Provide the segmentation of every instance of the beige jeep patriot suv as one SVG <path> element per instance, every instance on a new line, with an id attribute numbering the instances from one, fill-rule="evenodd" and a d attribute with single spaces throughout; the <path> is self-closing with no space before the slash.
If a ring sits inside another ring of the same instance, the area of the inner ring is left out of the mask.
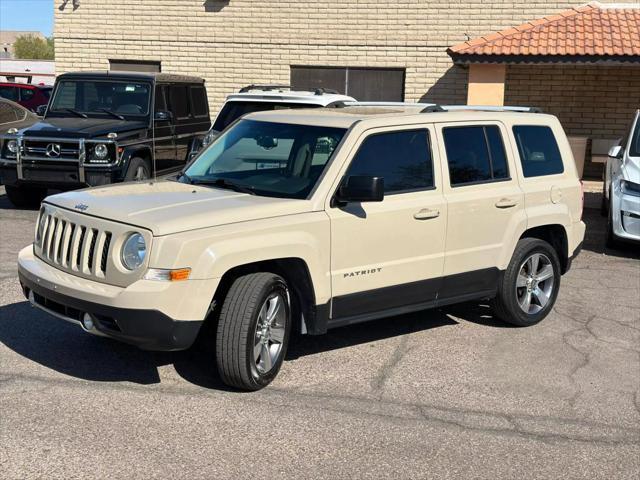
<path id="1" fill-rule="evenodd" d="M 190 347 L 207 321 L 212 325 L 218 371 L 226 384 L 253 391 L 271 383 L 281 367 L 292 331 L 316 336 L 336 327 L 469 300 L 491 299 L 498 317 L 517 326 L 531 326 L 546 317 L 555 303 L 561 280 L 583 241 L 581 186 L 567 139 L 556 117 L 538 113 L 460 110 L 403 106 L 354 107 L 253 113 L 237 121 L 194 159 L 176 181 L 131 183 L 51 195 L 42 204 L 33 244 L 19 253 L 19 276 L 26 296 L 36 306 L 96 334 L 135 344 L 145 349 L 176 350 Z"/>

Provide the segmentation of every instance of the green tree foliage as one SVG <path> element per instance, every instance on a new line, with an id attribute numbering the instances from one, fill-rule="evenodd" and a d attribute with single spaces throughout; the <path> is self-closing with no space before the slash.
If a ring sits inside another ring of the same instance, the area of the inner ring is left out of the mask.
<path id="1" fill-rule="evenodd" d="M 13 45 L 14 57 L 18 59 L 29 59 L 52 60 L 54 59 L 54 39 L 51 37 L 45 39 L 32 35 L 22 35 L 16 39 Z"/>

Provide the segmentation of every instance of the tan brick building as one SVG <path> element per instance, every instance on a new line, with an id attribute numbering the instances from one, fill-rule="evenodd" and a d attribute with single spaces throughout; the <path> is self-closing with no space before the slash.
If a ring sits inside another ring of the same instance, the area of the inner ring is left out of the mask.
<path id="1" fill-rule="evenodd" d="M 328 86 L 336 86 L 361 99 L 379 100 L 380 90 L 387 99 L 444 103 L 467 103 L 469 65 L 455 63 L 447 53 L 449 47 L 471 39 L 581 5 L 585 0 L 394 0 L 351 0 L 317 2 L 285 0 L 82 0 L 76 9 L 71 2 L 55 0 L 56 59 L 58 72 L 122 68 L 123 60 L 133 62 L 134 68 L 160 68 L 164 72 L 187 73 L 206 77 L 212 113 L 217 111 L 226 95 L 249 83 L 289 83 L 301 78 L 311 78 Z M 508 104 L 538 104 L 559 116 L 571 134 L 612 138 L 621 135 L 632 110 L 639 104 L 640 64 L 617 65 L 603 70 L 602 66 L 549 65 L 529 69 L 526 65 L 507 65 L 503 100 Z M 584 94 L 597 87 L 590 99 L 600 101 L 601 108 L 583 112 Z M 550 92 L 541 82 L 541 76 L 560 88 Z"/>

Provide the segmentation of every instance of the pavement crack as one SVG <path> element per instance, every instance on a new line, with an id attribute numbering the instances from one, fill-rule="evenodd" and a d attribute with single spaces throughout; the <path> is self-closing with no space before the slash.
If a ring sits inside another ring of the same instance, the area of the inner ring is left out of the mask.
<path id="1" fill-rule="evenodd" d="M 380 391 L 380 399 L 382 396 L 384 387 L 397 365 L 401 362 L 403 357 L 412 349 L 408 347 L 409 335 L 403 335 L 389 359 L 382 365 L 373 377 L 370 383 L 373 391 Z"/>

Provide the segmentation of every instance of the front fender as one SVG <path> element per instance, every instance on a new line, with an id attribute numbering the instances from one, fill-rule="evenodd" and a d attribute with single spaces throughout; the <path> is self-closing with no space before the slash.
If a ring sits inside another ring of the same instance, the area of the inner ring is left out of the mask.
<path id="1" fill-rule="evenodd" d="M 324 212 L 312 212 L 303 214 L 287 216 L 208 228 L 155 238 L 150 258 L 150 268 L 192 268 L 191 278 L 200 280 L 220 278 L 227 272 L 236 267 L 258 262 L 288 258 L 298 258 L 306 263 L 314 286 L 316 302 L 320 304 L 329 301 L 331 296 L 330 287 L 330 239 L 329 220 Z"/>
<path id="2" fill-rule="evenodd" d="M 122 167 L 122 177 L 126 174 L 131 159 L 135 157 L 139 157 L 148 159 L 152 159 L 153 157 L 152 149 L 150 145 L 134 145 L 130 146 L 122 147 L 124 149 L 120 155 L 120 163 Z M 151 163 L 151 168 L 153 168 L 153 162 L 149 162 Z"/>

